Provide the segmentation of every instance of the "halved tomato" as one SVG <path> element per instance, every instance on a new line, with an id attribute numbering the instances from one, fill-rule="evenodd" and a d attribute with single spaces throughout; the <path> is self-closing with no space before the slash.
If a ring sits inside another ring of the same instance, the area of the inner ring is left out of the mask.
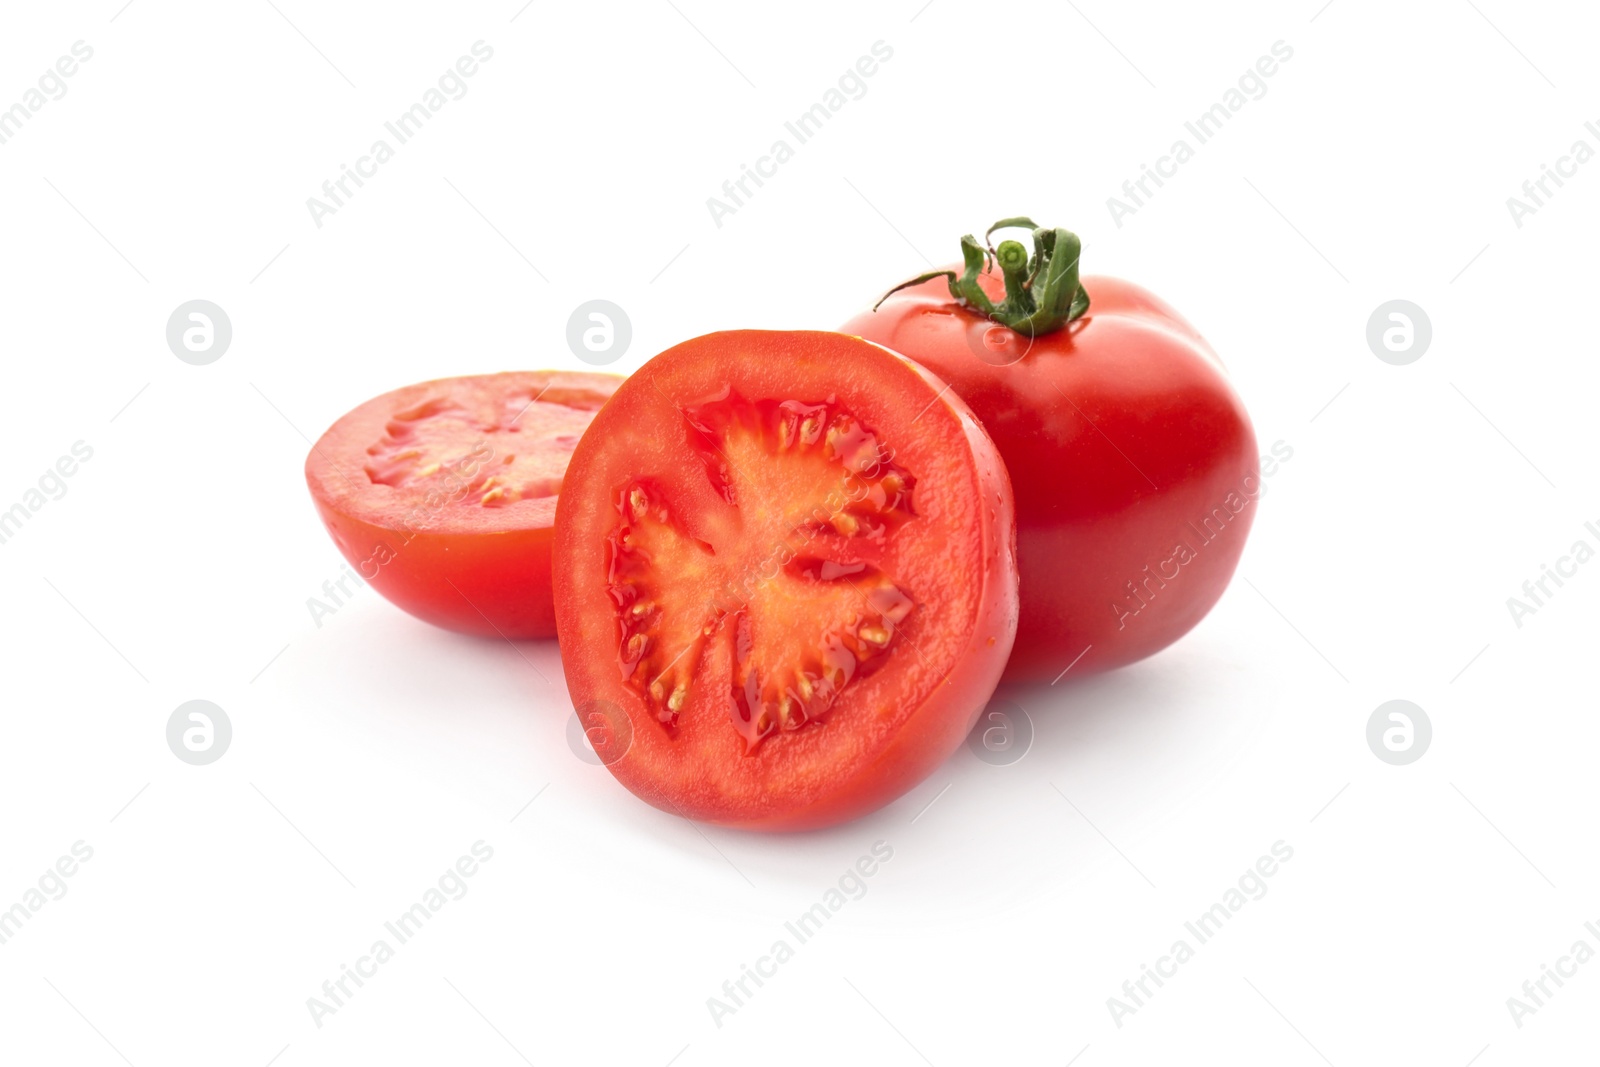
<path id="1" fill-rule="evenodd" d="M 564 667 L 573 702 L 615 777 L 650 804 L 691 818 L 760 829 L 806 829 L 843 821 L 886 804 L 921 780 L 962 743 L 995 687 L 1012 645 L 1018 612 L 1011 484 L 994 446 L 962 401 L 926 370 L 878 345 L 832 333 L 741 331 L 699 337 L 658 355 L 622 385 L 579 442 L 558 507 L 554 588 Z"/>
<path id="2" fill-rule="evenodd" d="M 398 606 L 429 623 L 461 632 L 517 638 L 551 637 L 555 632 L 551 593 L 552 525 L 569 458 L 583 432 L 622 379 L 608 374 L 537 371 L 448 378 L 405 387 L 367 401 L 336 421 L 309 453 L 304 471 L 315 505 L 337 546 L 361 578 Z"/>

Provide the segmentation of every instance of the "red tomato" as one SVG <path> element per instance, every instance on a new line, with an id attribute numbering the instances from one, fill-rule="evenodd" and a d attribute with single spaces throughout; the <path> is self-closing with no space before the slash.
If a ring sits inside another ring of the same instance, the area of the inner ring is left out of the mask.
<path id="1" fill-rule="evenodd" d="M 1053 681 L 1069 668 L 1075 675 L 1124 665 L 1164 648 L 1195 626 L 1219 599 L 1240 558 L 1260 490 L 1257 448 L 1250 421 L 1213 350 L 1195 329 L 1165 303 L 1135 284 L 1108 277 L 1077 278 L 1078 241 L 1068 231 L 1036 229 L 1033 258 L 1015 241 L 1002 242 L 988 267 L 983 247 L 964 238 L 965 263 L 911 282 L 841 327 L 842 331 L 892 347 L 944 378 L 979 417 L 999 448 L 1016 487 L 1021 614 L 1007 682 Z"/>
<path id="2" fill-rule="evenodd" d="M 557 518 L 555 596 L 565 675 L 574 704 L 610 769 L 627 788 L 657 807 L 696 819 L 757 829 L 808 829 L 847 820 L 891 801 L 920 781 L 962 743 L 1000 678 L 1014 635 L 1017 606 L 1011 486 L 993 444 L 961 401 L 922 368 L 873 344 L 833 333 L 740 331 L 698 337 L 658 355 L 620 387 L 575 450 Z"/>
<path id="3" fill-rule="evenodd" d="M 398 606 L 427 622 L 459 632 L 532 639 L 555 635 L 550 570 L 556 502 L 573 446 L 622 379 L 607 374 L 537 371 L 451 378 L 408 386 L 368 401 L 339 419 L 312 448 L 304 468 L 315 506 L 338 547 L 361 578 Z"/>

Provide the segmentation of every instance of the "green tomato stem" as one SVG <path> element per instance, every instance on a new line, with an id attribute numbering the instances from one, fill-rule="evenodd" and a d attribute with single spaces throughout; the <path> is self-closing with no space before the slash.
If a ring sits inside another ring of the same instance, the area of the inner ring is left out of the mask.
<path id="1" fill-rule="evenodd" d="M 1045 229 L 1024 216 L 1000 220 L 986 231 L 983 245 L 971 235 L 962 236 L 963 271 L 943 270 L 928 272 L 894 287 L 874 306 L 874 311 L 894 292 L 938 278 L 946 278 L 952 298 L 999 324 L 1031 338 L 1059 330 L 1088 311 L 1091 302 L 1080 281 L 1079 264 L 1082 248 L 1080 238 L 1064 228 Z M 990 300 L 977 279 L 989 269 L 991 260 L 997 265 L 1004 281 L 1007 296 L 998 304 Z M 1031 257 L 1020 242 L 1006 239 L 995 249 L 986 244 L 996 229 L 1025 228 L 1032 230 L 1033 250 Z"/>

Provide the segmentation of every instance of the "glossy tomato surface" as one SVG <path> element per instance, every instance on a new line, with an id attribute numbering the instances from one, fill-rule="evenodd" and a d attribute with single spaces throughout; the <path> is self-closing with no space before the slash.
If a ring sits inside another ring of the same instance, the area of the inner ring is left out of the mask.
<path id="1" fill-rule="evenodd" d="M 1092 276 L 1081 280 L 1091 302 L 1086 316 L 1031 340 L 955 303 L 941 278 L 908 287 L 841 326 L 842 331 L 892 347 L 947 380 L 983 422 L 1005 458 L 1017 496 L 1021 616 L 1007 681 L 1044 681 L 1124 665 L 1164 648 L 1194 627 L 1219 599 L 1239 561 L 1260 492 L 1258 453 L 1250 420 L 1213 350 L 1193 327 L 1160 299 L 1128 281 Z M 998 273 L 981 275 L 984 291 L 998 302 L 1005 288 Z"/>
<path id="2" fill-rule="evenodd" d="M 628 789 L 659 808 L 699 820 L 759 829 L 807 829 L 847 820 L 889 802 L 924 778 L 961 744 L 998 683 L 1017 622 L 1012 491 L 996 448 L 963 403 L 922 368 L 876 345 L 834 333 L 739 331 L 698 337 L 658 355 L 625 383 L 595 420 L 576 450 L 558 509 L 555 596 L 565 674 L 574 705 L 601 758 Z"/>
<path id="3" fill-rule="evenodd" d="M 551 556 L 556 505 L 573 447 L 622 378 L 603 374 L 539 371 L 448 378 L 409 386 L 369 400 L 339 419 L 313 447 L 306 461 L 306 477 L 317 511 L 352 570 L 389 600 L 420 619 L 456 631 L 518 639 L 555 636 L 551 589 Z"/>

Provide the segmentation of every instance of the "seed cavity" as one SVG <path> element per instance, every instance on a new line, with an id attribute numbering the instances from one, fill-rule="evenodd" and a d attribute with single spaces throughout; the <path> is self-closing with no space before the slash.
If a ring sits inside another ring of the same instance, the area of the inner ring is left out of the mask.
<path id="1" fill-rule="evenodd" d="M 903 636 L 916 602 L 888 576 L 859 557 L 858 544 L 878 543 L 914 516 L 915 479 L 865 425 L 834 402 L 748 401 L 732 394 L 684 411 L 690 444 L 713 488 L 757 530 L 776 529 L 776 545 L 749 543 L 725 559 L 676 523 L 667 490 L 648 477 L 619 487 L 615 499 L 617 522 L 609 537 L 609 591 L 617 610 L 619 671 L 670 734 L 684 715 L 725 714 L 751 753 L 770 736 L 824 724 L 844 689 L 880 666 Z M 703 671 L 713 641 L 728 651 L 713 662 L 730 662 L 733 676 L 720 685 Z M 682 603 L 674 588 L 722 589 L 708 604 Z"/>

